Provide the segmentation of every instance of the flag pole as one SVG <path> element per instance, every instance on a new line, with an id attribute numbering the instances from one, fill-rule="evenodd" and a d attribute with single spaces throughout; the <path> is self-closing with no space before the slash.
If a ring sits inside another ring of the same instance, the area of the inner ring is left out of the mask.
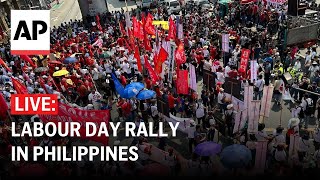
<path id="1" fill-rule="evenodd" d="M 281 96 L 280 109 L 280 113 L 279 126 L 282 127 L 282 120 L 283 106 L 283 100 Z"/>
<path id="2" fill-rule="evenodd" d="M 128 9 L 127 0 L 125 0 L 126 12 L 128 12 Z"/>

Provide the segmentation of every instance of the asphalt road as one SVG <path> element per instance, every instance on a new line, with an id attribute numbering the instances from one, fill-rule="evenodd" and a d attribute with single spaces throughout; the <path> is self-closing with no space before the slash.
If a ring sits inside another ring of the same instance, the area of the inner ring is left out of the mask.
<path id="1" fill-rule="evenodd" d="M 72 19 L 73 20 L 77 20 L 82 19 L 82 17 L 79 5 L 77 0 L 63 0 L 65 1 L 60 1 L 60 4 L 58 5 L 54 5 L 51 9 L 51 27 L 55 26 L 59 26 L 61 23 L 68 22 Z"/>

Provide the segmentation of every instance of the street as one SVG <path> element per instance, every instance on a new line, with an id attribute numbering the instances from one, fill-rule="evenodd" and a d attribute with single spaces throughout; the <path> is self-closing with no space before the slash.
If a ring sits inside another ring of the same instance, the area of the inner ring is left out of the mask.
<path id="1" fill-rule="evenodd" d="M 61 23 L 68 22 L 72 19 L 73 20 L 77 20 L 82 19 L 82 17 L 79 5 L 77 0 L 63 0 L 65 1 L 60 1 L 60 4 L 56 5 L 54 5 L 51 9 L 51 27 L 56 26 L 56 27 L 60 25 Z"/>

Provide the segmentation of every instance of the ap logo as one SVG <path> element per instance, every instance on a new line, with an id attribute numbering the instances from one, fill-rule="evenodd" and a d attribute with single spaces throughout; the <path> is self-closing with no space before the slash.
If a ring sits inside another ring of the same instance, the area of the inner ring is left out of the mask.
<path id="1" fill-rule="evenodd" d="M 46 55 L 50 54 L 50 10 L 11 10 L 11 54 L 16 55 Z"/>

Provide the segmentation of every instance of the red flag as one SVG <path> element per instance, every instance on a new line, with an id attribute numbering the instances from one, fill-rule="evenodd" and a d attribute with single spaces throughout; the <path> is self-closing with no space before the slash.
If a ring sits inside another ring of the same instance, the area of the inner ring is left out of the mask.
<path id="1" fill-rule="evenodd" d="M 139 36 L 137 37 L 141 40 L 144 40 L 144 36 L 145 38 L 144 33 L 145 35 L 143 25 L 141 22 L 138 22 L 140 31 L 139 32 Z"/>
<path id="2" fill-rule="evenodd" d="M 9 108 L 8 109 L 8 105 L 5 99 L 6 98 L 4 98 L 2 93 L 0 93 L 0 108 L 1 106 L 0 111 L 0 119 L 2 120 L 6 119 L 7 115 L 7 112 Z"/>
<path id="3" fill-rule="evenodd" d="M 22 75 L 25 80 L 29 83 L 31 83 L 31 81 L 28 75 L 22 70 Z"/>
<path id="4" fill-rule="evenodd" d="M 132 31 L 129 27 L 128 30 L 129 43 L 131 47 L 131 49 L 134 49 L 135 47 L 134 37 L 133 30 Z"/>
<path id="5" fill-rule="evenodd" d="M 143 29 L 141 23 L 138 21 L 137 20 L 134 16 L 132 19 L 133 25 L 133 31 L 134 37 L 138 38 L 142 40 L 144 39 L 143 33 Z"/>
<path id="6" fill-rule="evenodd" d="M 158 59 L 157 60 L 155 66 L 155 72 L 159 74 L 162 72 L 162 66 L 163 62 L 167 59 L 168 55 L 167 51 L 162 47 L 161 47 L 159 51 Z"/>
<path id="7" fill-rule="evenodd" d="M 155 28 L 153 24 L 152 25 L 153 17 L 149 12 L 146 18 L 145 23 L 145 24 L 144 28 L 147 33 L 151 35 L 156 35 Z"/>
<path id="8" fill-rule="evenodd" d="M 97 23 L 97 27 L 99 31 L 103 31 L 102 27 L 100 23 Z"/>
<path id="9" fill-rule="evenodd" d="M 152 51 L 152 49 L 150 41 L 148 37 L 148 35 L 146 32 L 144 35 L 144 42 L 145 50 L 148 51 Z"/>
<path id="10" fill-rule="evenodd" d="M 122 23 L 120 21 L 119 23 L 119 27 L 122 34 L 122 36 L 128 35 L 127 34 L 124 28 Z"/>
<path id="11" fill-rule="evenodd" d="M 135 47 L 134 58 L 136 58 L 137 62 L 138 69 L 142 74 L 142 67 L 141 63 L 140 54 L 138 46 Z"/>
<path id="12" fill-rule="evenodd" d="M 149 62 L 147 57 L 145 56 L 144 55 L 145 65 L 145 66 L 148 71 L 153 84 L 157 84 L 156 83 L 159 79 L 153 68 L 151 66 Z"/>
<path id="13" fill-rule="evenodd" d="M 21 82 L 17 80 L 12 77 L 11 78 L 13 86 L 17 93 L 18 94 L 29 94 L 27 89 Z"/>
<path id="14" fill-rule="evenodd" d="M 30 64 L 33 68 L 36 67 L 36 66 L 30 57 L 26 55 L 20 55 L 20 58 L 26 62 L 30 63 Z"/>
<path id="15" fill-rule="evenodd" d="M 154 62 L 154 66 L 156 66 L 158 59 L 158 55 L 155 51 L 153 60 Z"/>
<path id="16" fill-rule="evenodd" d="M 139 35 L 140 29 L 139 28 L 139 24 L 136 18 L 137 17 L 132 17 L 133 32 L 134 37 L 138 37 Z"/>
<path id="17" fill-rule="evenodd" d="M 56 88 L 57 91 L 59 91 L 59 89 L 57 85 L 56 84 L 56 83 L 53 78 L 49 75 L 48 77 L 48 81 L 53 83 L 53 84 Z"/>
<path id="18" fill-rule="evenodd" d="M 98 14 L 96 16 L 96 22 L 100 24 L 100 18 Z"/>
<path id="19" fill-rule="evenodd" d="M 169 26 L 168 37 L 170 39 L 175 39 L 176 37 L 176 26 L 174 22 L 170 16 L 169 22 Z"/>
<path id="20" fill-rule="evenodd" d="M 12 71 L 3 60 L 3 59 L 0 58 L 0 65 L 2 65 L 8 72 L 12 72 Z"/>
<path id="21" fill-rule="evenodd" d="M 41 77 L 39 79 L 40 86 L 45 90 L 46 94 L 49 94 L 47 88 L 46 88 L 44 79 Z"/>
<path id="22" fill-rule="evenodd" d="M 175 53 L 175 59 L 178 67 L 182 64 L 186 62 L 186 58 L 184 49 L 184 45 L 183 42 L 180 41 L 180 42 L 177 49 Z"/>
<path id="23" fill-rule="evenodd" d="M 177 86 L 177 93 L 180 94 L 189 94 L 188 79 L 188 70 L 177 70 L 177 78 L 176 82 Z"/>

